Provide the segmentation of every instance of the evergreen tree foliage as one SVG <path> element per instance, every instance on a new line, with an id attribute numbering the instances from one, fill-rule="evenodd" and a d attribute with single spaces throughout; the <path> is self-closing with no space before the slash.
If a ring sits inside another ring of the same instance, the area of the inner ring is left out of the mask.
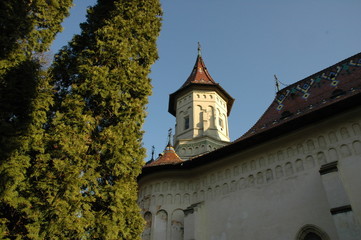
<path id="1" fill-rule="evenodd" d="M 0 76 L 5 74 L 19 63 L 28 59 L 36 57 L 37 54 L 47 51 L 55 36 L 62 28 L 61 23 L 66 16 L 68 16 L 70 6 L 72 5 L 72 0 L 5 0 L 0 2 Z"/>
<path id="2" fill-rule="evenodd" d="M 43 239 L 40 235 L 41 221 L 45 221 L 40 217 L 42 211 L 39 204 L 43 202 L 43 196 L 37 193 L 32 176 L 36 171 L 37 158 L 45 153 L 44 136 L 44 125 L 47 120 L 47 112 L 53 100 L 53 93 L 47 74 L 42 68 L 41 56 L 49 47 L 56 34 L 61 30 L 61 22 L 67 16 L 72 0 L 5 0 L 0 2 L 0 133 L 0 239 Z"/>
<path id="3" fill-rule="evenodd" d="M 149 77 L 150 68 L 157 58 L 156 40 L 159 34 L 161 23 L 161 9 L 159 0 L 99 0 L 96 6 L 89 9 L 86 23 L 82 24 L 82 33 L 74 37 L 70 44 L 57 54 L 51 69 L 57 93 L 52 121 L 49 127 L 49 136 L 48 147 L 44 155 L 44 168 L 36 173 L 39 191 L 48 193 L 46 199 L 47 203 L 46 214 L 49 218 L 45 239 L 139 239 L 144 223 L 137 205 L 137 185 L 136 178 L 140 173 L 145 153 L 142 143 L 142 127 L 148 97 L 151 93 L 151 86 Z"/>

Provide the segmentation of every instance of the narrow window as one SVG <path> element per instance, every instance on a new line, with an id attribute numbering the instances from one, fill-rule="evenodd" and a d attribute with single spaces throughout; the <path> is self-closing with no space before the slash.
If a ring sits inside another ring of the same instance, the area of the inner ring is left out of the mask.
<path id="1" fill-rule="evenodd" d="M 189 127 L 189 116 L 186 116 L 184 119 L 184 130 L 188 129 Z"/>
<path id="2" fill-rule="evenodd" d="M 222 118 L 220 116 L 219 121 L 219 125 L 221 128 L 221 130 L 223 130 L 223 126 L 224 127 Z"/>

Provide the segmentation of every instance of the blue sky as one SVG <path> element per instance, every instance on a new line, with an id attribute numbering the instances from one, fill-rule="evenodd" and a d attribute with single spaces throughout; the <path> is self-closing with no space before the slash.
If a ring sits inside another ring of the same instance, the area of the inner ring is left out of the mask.
<path id="1" fill-rule="evenodd" d="M 274 74 L 285 84 L 292 84 L 361 51 L 361 0 L 306 0 L 302 1 L 288 0 L 172 0 L 161 0 L 164 12 L 162 29 L 158 42 L 159 60 L 153 65 L 151 75 L 153 87 L 153 94 L 149 99 L 148 114 L 143 128 L 145 132 L 143 142 L 148 151 L 148 156 L 146 160 L 150 159 L 151 145 L 155 146 L 156 154 L 162 152 L 167 142 L 167 132 L 169 128 L 174 128 L 175 118 L 167 112 L 169 94 L 177 90 L 189 76 L 197 57 L 197 42 L 201 42 L 203 58 L 210 74 L 235 100 L 229 119 L 230 139 L 235 140 L 248 130 L 261 116 L 274 99 L 275 95 Z M 87 6 L 95 4 L 96 0 L 75 0 L 71 15 L 63 24 L 64 31 L 58 35 L 51 50 L 54 53 L 71 39 L 74 33 L 79 33 L 79 23 L 85 21 L 85 10 Z"/>

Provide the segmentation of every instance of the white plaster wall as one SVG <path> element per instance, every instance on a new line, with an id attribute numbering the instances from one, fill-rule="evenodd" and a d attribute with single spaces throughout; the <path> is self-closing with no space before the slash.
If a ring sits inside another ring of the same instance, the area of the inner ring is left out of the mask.
<path id="1" fill-rule="evenodd" d="M 361 231 L 359 222 L 355 219 L 355 213 L 351 211 L 352 212 L 347 212 L 335 215 L 334 218 L 335 218 L 335 222 L 339 228 L 340 235 L 342 235 L 342 240 L 360 240 L 361 238 Z"/>
<path id="2" fill-rule="evenodd" d="M 335 208 L 348 205 L 350 204 L 349 199 L 346 193 L 345 192 L 343 184 L 340 179 L 339 177 L 339 173 L 337 172 L 330 172 L 332 173 L 324 174 L 322 177 L 323 184 L 328 200 L 328 201 L 330 208 Z"/>
<path id="3" fill-rule="evenodd" d="M 194 130 L 193 121 L 194 123 L 193 117 L 194 119 L 193 112 L 193 95 L 192 93 L 188 93 L 183 96 L 178 99 L 177 99 L 176 120 L 175 142 L 175 143 L 180 139 L 189 139 L 193 137 L 193 128 Z M 184 118 L 189 115 L 189 121 L 190 125 L 188 129 L 184 129 Z"/>
<path id="4" fill-rule="evenodd" d="M 227 103 L 216 91 L 193 90 L 178 98 L 177 103 L 176 126 L 174 141 L 175 150 L 181 158 L 185 160 L 190 158 L 207 152 L 212 151 L 229 143 L 230 140 L 228 130 Z M 189 116 L 189 128 L 185 130 L 185 117 Z"/>
<path id="5" fill-rule="evenodd" d="M 227 105 L 226 101 L 215 91 L 193 91 L 193 107 L 194 111 L 193 114 L 195 117 L 194 128 L 199 131 L 195 131 L 194 137 L 202 136 L 206 135 L 222 141 L 230 141 L 228 131 Z M 219 124 L 219 118 L 221 118 L 223 122 L 223 128 Z M 198 126 L 202 126 L 203 129 L 198 130 Z M 203 117 L 200 120 L 200 114 Z M 199 122 L 202 120 L 204 122 Z"/>
<path id="6" fill-rule="evenodd" d="M 319 172 L 320 166 L 328 162 L 339 161 L 339 172 L 352 206 L 355 219 L 360 219 L 361 215 L 360 177 L 361 165 L 361 110 L 359 109 L 338 117 L 322 122 L 259 146 L 226 158 L 206 166 L 185 172 L 163 172 L 143 177 L 140 181 L 139 203 L 144 213 L 150 211 L 154 217 L 159 210 L 165 210 L 169 216 L 177 209 L 186 209 L 193 203 L 203 202 L 202 211 L 198 211 L 197 226 L 194 230 L 197 240 L 222 239 L 295 239 L 298 232 L 304 225 L 311 224 L 317 226 L 329 235 L 330 239 L 343 239 L 338 237 L 325 192 Z M 170 230 L 167 229 L 167 239 L 171 239 Z M 169 217 L 167 226 L 171 226 Z M 152 230 L 155 231 L 153 223 Z"/>
<path id="7" fill-rule="evenodd" d="M 177 101 L 176 127 L 175 140 L 176 144 L 181 139 L 190 139 L 203 136 L 209 136 L 222 141 L 230 141 L 228 130 L 227 103 L 214 91 L 198 91 L 200 90 L 190 92 L 181 97 Z M 188 129 L 184 129 L 184 116 L 190 116 L 190 126 Z M 219 124 L 219 118 L 221 118 L 223 122 L 223 128 Z"/>
<path id="8" fill-rule="evenodd" d="M 361 221 L 361 173 L 361 120 L 360 122 L 361 115 L 361 111 L 355 110 L 343 119 L 336 119 L 340 122 L 343 123 L 341 128 L 339 128 L 339 133 L 338 138 L 340 139 L 339 150 L 339 157 L 340 159 L 338 167 L 339 169 L 341 179 L 345 188 L 347 194 L 350 200 L 356 220 L 360 225 Z"/>
<path id="9" fill-rule="evenodd" d="M 308 224 L 316 225 L 326 230 L 329 235 L 331 234 L 337 239 L 329 209 L 318 178 L 317 171 L 284 178 L 280 181 L 276 180 L 269 184 L 251 188 L 246 187 L 243 191 L 228 195 L 215 195 L 213 201 L 208 201 L 205 207 L 208 214 L 206 226 L 213 226 L 207 230 L 207 235 L 202 239 L 238 239 L 240 236 L 245 239 L 294 239 L 297 232 L 303 225 Z M 217 211 L 219 203 L 224 206 L 221 211 Z"/>

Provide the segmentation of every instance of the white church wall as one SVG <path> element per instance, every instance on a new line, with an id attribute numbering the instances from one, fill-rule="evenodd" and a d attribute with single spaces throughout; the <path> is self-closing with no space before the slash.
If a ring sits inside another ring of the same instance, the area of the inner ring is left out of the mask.
<path id="1" fill-rule="evenodd" d="M 174 143 L 176 151 L 180 157 L 184 159 L 208 152 L 225 145 L 230 141 L 228 131 L 227 104 L 216 91 L 202 90 L 193 90 L 179 97 L 177 101 L 176 128 L 174 139 Z M 207 143 L 204 141 L 207 137 Z M 188 124 L 184 123 L 188 121 Z"/>
<path id="2" fill-rule="evenodd" d="M 145 240 L 149 240 L 151 239 L 152 223 L 152 214 L 150 212 L 146 212 L 145 214 L 144 212 L 144 219 L 146 223 L 144 229 L 142 236 L 142 239 Z"/>
<path id="3" fill-rule="evenodd" d="M 182 209 L 177 209 L 172 212 L 171 226 L 171 239 L 174 240 L 183 240 L 184 238 L 184 213 Z"/>
<path id="4" fill-rule="evenodd" d="M 189 139 L 193 137 L 193 133 L 192 132 L 193 126 L 192 124 L 194 116 L 193 115 L 193 97 L 192 93 L 188 93 L 178 99 L 177 102 L 177 109 L 176 120 L 177 124 L 175 134 L 175 141 L 176 143 L 176 139 L 181 138 Z M 189 120 L 189 124 L 188 128 L 186 128 L 185 123 L 185 119 L 188 118 Z"/>
<path id="5" fill-rule="evenodd" d="M 153 229 L 154 235 L 152 239 L 163 240 L 170 239 L 167 237 L 169 229 L 168 228 L 168 213 L 164 210 L 162 209 L 157 212 L 155 216 L 155 223 Z"/>
<path id="6" fill-rule="evenodd" d="M 319 171 L 321 166 L 332 161 L 338 161 L 340 178 L 351 203 L 355 221 L 353 229 L 359 228 L 361 213 L 360 177 L 361 165 L 361 111 L 359 110 L 316 124 L 300 131 L 290 133 L 283 137 L 228 157 L 200 168 L 179 172 L 162 172 L 143 177 L 140 181 L 139 203 L 144 213 L 151 212 L 153 219 L 152 231 L 156 232 L 157 214 L 160 208 L 170 216 L 177 209 L 187 210 L 193 204 L 202 203 L 201 211 L 195 211 L 193 221 L 197 223 L 197 229 L 183 231 L 193 233 L 196 240 L 207 239 L 237 239 L 241 237 L 245 239 L 295 239 L 300 230 L 305 226 L 313 226 L 328 235 L 332 239 L 340 239 L 336 230 L 335 221 L 343 221 L 345 214 L 335 220 L 330 213 L 330 207 Z M 161 228 L 167 228 L 166 239 L 171 239 L 171 220 L 169 216 Z M 195 225 L 186 222 L 191 217 L 185 216 L 184 228 Z M 156 235 L 152 234 L 152 239 L 158 239 Z"/>
<path id="7" fill-rule="evenodd" d="M 340 174 L 341 179 L 352 206 L 353 211 L 358 222 L 361 223 L 361 190 L 360 192 L 361 175 L 361 121 L 359 120 L 361 115 L 361 111 L 355 110 L 352 115 L 347 117 L 347 125 L 344 125 L 340 130 L 339 134 L 342 141 L 339 146 L 340 154 L 340 160 L 338 166 Z M 339 121 L 342 122 L 341 118 Z"/>
<path id="8" fill-rule="evenodd" d="M 199 134 L 211 136 L 217 139 L 224 141 L 229 141 L 228 134 L 225 127 L 221 129 L 219 125 L 219 118 L 222 118 L 222 122 L 223 120 L 225 126 L 228 121 L 227 118 L 222 117 L 227 113 L 227 109 L 226 102 L 214 91 L 202 91 L 198 90 L 193 92 L 193 104 L 194 126 L 195 131 L 193 137 L 203 136 Z"/>
<path id="9" fill-rule="evenodd" d="M 275 180 L 273 183 L 251 187 L 246 187 L 243 191 L 228 195 L 215 195 L 211 201 L 205 204 L 208 215 L 206 226 L 212 226 L 207 228 L 207 235 L 201 239 L 237 239 L 241 236 L 246 239 L 292 239 L 301 226 L 307 223 L 315 224 L 323 229 L 327 229 L 328 234 L 332 233 L 333 225 L 332 220 L 323 213 L 328 213 L 328 208 L 324 206 L 324 199 L 320 192 L 321 186 L 315 184 L 312 176 L 293 176 L 288 179 L 284 179 L 280 181 Z M 220 205 L 227 206 L 218 211 Z"/>
<path id="10" fill-rule="evenodd" d="M 199 137 L 201 133 L 203 134 L 207 134 L 223 141 L 229 141 L 227 118 L 227 106 L 225 101 L 214 91 L 202 91 L 198 90 L 186 94 L 178 99 L 177 104 L 177 114 L 176 118 L 177 125 L 175 137 L 177 139 L 190 139 L 194 137 Z M 190 116 L 190 124 L 189 129 L 184 129 L 184 125 L 183 120 L 185 116 Z M 221 131 L 219 124 L 219 118 L 221 118 L 224 122 L 224 126 Z"/>

